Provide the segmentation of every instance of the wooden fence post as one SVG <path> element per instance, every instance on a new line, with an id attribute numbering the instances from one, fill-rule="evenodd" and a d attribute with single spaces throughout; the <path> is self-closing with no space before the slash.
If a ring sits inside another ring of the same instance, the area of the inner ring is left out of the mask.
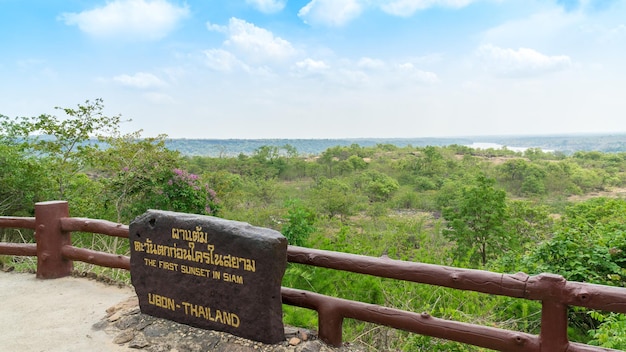
<path id="1" fill-rule="evenodd" d="M 567 305 L 563 304 L 563 303 L 550 300 L 544 300 L 542 304 L 541 329 L 540 334 L 540 343 L 542 352 L 565 352 L 568 348 L 569 343 L 567 333 L 568 322 L 567 315 Z"/>
<path id="2" fill-rule="evenodd" d="M 71 237 L 70 232 L 62 232 L 61 227 L 60 218 L 69 217 L 69 206 L 67 201 L 49 201 L 47 202 L 40 202 L 35 204 L 35 236 L 37 244 L 37 270 L 36 277 L 42 279 L 51 279 L 63 277 L 70 275 L 73 269 L 73 262 L 63 258 L 61 249 L 65 245 L 71 245 Z"/>
<path id="3" fill-rule="evenodd" d="M 321 303 L 318 307 L 318 316 L 319 338 L 326 343 L 334 347 L 341 347 L 342 343 L 342 326 L 344 317 L 342 315 L 339 311 L 339 307 L 330 300 L 322 299 Z"/>

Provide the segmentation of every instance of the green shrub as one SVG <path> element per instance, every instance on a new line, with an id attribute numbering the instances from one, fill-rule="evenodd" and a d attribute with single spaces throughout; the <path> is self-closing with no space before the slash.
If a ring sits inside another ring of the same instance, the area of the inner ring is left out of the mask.
<path id="1" fill-rule="evenodd" d="M 311 210 L 304 206 L 300 200 L 293 199 L 288 201 L 284 204 L 288 212 L 286 218 L 286 222 L 283 224 L 281 232 L 288 240 L 289 244 L 297 246 L 307 246 L 309 236 L 315 231 L 314 222 L 315 224 L 316 214 Z"/>

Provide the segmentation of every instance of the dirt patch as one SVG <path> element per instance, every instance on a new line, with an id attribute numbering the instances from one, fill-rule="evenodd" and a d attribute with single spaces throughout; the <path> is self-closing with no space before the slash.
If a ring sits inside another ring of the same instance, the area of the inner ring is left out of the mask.
<path id="1" fill-rule="evenodd" d="M 626 188 L 614 188 L 614 189 L 603 191 L 591 192 L 586 194 L 580 195 L 574 195 L 567 197 L 568 201 L 575 202 L 584 201 L 593 198 L 601 197 L 618 198 L 626 198 Z"/>

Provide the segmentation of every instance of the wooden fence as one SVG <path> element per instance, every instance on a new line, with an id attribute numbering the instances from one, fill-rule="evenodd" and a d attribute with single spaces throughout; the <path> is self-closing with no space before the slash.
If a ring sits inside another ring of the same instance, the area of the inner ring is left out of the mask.
<path id="1" fill-rule="evenodd" d="M 340 346 L 342 342 L 342 322 L 346 317 L 416 333 L 501 351 L 553 352 L 608 351 L 613 350 L 567 341 L 567 313 L 568 305 L 613 312 L 626 313 L 626 288 L 622 288 L 567 281 L 561 276 L 549 274 L 531 276 L 521 273 L 512 275 L 483 271 L 411 262 L 288 246 L 288 262 L 296 263 L 445 287 L 538 301 L 542 303 L 541 327 L 540 334 L 536 335 L 436 318 L 426 313 L 416 313 L 332 297 L 306 291 L 282 287 L 282 303 L 315 310 L 319 317 L 319 337 L 329 345 Z M 89 232 L 124 238 L 128 238 L 128 226 L 103 220 L 69 217 L 68 204 L 62 201 L 36 203 L 35 217 L 0 217 L 0 228 L 22 228 L 35 230 L 36 244 L 0 243 L 0 255 L 37 256 L 37 278 L 50 279 L 70 275 L 75 260 L 106 267 L 130 270 L 130 257 L 110 254 L 72 246 L 70 233 L 74 231 Z"/>

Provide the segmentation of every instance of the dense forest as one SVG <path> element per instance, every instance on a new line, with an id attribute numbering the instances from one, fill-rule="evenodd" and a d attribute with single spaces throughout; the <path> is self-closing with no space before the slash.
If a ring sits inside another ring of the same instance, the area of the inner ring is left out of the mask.
<path id="1" fill-rule="evenodd" d="M 105 219 L 126 224 L 149 208 L 212 215 L 277 229 L 294 245 L 396 259 L 512 273 L 557 273 L 569 280 L 624 287 L 626 280 L 626 152 L 604 152 L 593 150 L 548 153 L 537 147 L 518 152 L 507 149 L 475 149 L 454 142 L 446 145 L 400 146 L 389 143 L 334 145 L 316 154 L 303 153 L 291 144 L 258 146 L 248 154 L 203 156 L 184 154 L 168 147 L 166 136 L 142 138 L 140 132 L 121 134 L 119 116 L 104 116 L 101 99 L 60 110 L 64 118 L 50 115 L 22 118 L 0 117 L 0 215 L 33 216 L 35 202 L 56 199 L 68 200 L 72 216 Z M 288 265 L 283 285 L 349 299 L 430 314 L 445 318 L 534 333 L 539 333 L 540 303 L 429 286 L 292 264 Z M 345 339 L 379 350 L 428 351 L 478 351 L 473 347 L 350 320 L 345 322 Z M 626 350 L 626 319 L 625 315 L 579 309 L 570 309 L 570 340 Z M 128 242 L 112 238 L 76 233 L 72 240 L 79 245 L 128 255 Z M 316 312 L 285 306 L 285 323 L 314 328 L 317 324 Z M 23 230 L 3 230 L 0 241 L 33 241 L 33 234 Z M 32 263 L 22 257 L 0 257 L 0 265 L 25 269 Z M 127 281 L 128 273 L 83 265 L 79 268 Z"/>

